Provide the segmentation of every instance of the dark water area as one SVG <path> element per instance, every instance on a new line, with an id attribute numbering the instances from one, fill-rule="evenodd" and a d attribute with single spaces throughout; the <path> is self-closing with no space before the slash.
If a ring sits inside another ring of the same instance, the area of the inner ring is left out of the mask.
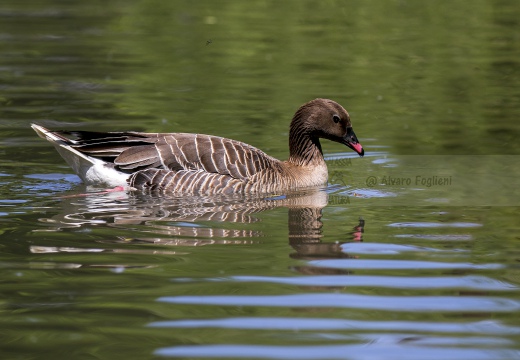
<path id="1" fill-rule="evenodd" d="M 6 359 L 152 359 L 159 358 L 378 359 L 520 359 L 520 192 L 518 188 L 520 176 L 520 4 L 516 1 L 254 1 L 50 1 L 26 2 L 7 0 L 0 4 L 0 355 Z M 191 132 L 219 135 L 249 143 L 280 159 L 288 158 L 288 123 L 299 105 L 316 97 L 331 98 L 346 107 L 367 154 L 362 158 L 339 144 L 322 141 L 329 172 L 329 184 L 321 188 L 269 196 L 187 197 L 104 191 L 84 186 L 49 143 L 37 137 L 30 127 L 33 122 L 55 129 L 110 131 Z"/>

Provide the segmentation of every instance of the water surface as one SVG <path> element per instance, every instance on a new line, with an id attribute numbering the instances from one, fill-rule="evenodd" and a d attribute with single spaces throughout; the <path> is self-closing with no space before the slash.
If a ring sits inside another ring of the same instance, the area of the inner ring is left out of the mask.
<path id="1" fill-rule="evenodd" d="M 519 29 L 520 7 L 516 1 L 446 1 L 431 3 L 404 1 L 256 1 L 159 1 L 23 2 L 7 0 L 0 5 L 0 192 L 1 352 L 4 358 L 21 359 L 261 358 L 282 359 L 520 359 L 519 190 Z M 356 133 L 367 151 L 364 159 L 338 144 L 322 142 L 331 179 L 323 188 L 265 197 L 184 197 L 104 192 L 84 186 L 49 144 L 37 137 L 28 125 L 34 122 L 56 129 L 171 131 L 207 133 L 245 141 L 276 157 L 287 158 L 288 122 L 299 105 L 316 97 L 333 98 L 349 110 Z"/>

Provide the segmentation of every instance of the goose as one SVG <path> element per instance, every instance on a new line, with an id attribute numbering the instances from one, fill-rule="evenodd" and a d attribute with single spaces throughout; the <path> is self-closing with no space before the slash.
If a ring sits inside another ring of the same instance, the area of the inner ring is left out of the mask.
<path id="1" fill-rule="evenodd" d="M 363 157 L 364 151 L 353 130 L 348 112 L 335 101 L 318 98 L 303 104 L 295 113 L 290 124 L 289 139 L 289 159 L 281 161 L 246 143 L 211 135 L 184 133 L 103 132 L 79 131 L 52 131 L 36 124 L 31 125 L 38 135 L 52 143 L 60 154 L 86 185 L 120 187 L 126 190 L 159 191 L 176 194 L 198 194 L 203 195 L 245 193 L 272 193 L 321 186 L 327 183 L 328 173 L 319 139 L 323 138 L 343 144 Z"/>

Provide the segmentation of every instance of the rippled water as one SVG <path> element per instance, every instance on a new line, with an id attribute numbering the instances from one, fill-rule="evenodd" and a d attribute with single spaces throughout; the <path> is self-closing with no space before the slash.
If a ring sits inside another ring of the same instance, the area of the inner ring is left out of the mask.
<path id="1" fill-rule="evenodd" d="M 355 359 L 520 359 L 519 182 L 520 172 L 518 137 L 519 61 L 518 23 L 520 7 L 515 1 L 436 2 L 380 1 L 357 2 L 113 1 L 84 3 L 7 1 L 0 4 L 0 251 L 1 295 L 0 352 L 5 359 L 139 359 L 173 357 L 188 358 Z M 279 158 L 287 157 L 287 128 L 292 113 L 302 103 L 317 96 L 333 98 L 348 108 L 357 134 L 367 151 L 363 159 L 337 144 L 323 143 L 331 181 L 325 188 L 267 196 L 177 197 L 86 189 L 49 144 L 36 136 L 28 125 L 35 122 L 57 129 L 172 131 L 210 133 L 248 142 Z"/>

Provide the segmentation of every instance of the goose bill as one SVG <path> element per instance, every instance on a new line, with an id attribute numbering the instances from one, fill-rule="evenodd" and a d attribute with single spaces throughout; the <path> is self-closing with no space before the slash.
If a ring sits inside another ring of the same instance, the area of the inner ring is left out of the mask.
<path id="1" fill-rule="evenodd" d="M 350 148 L 360 155 L 360 156 L 364 156 L 364 150 L 362 146 L 358 141 L 356 136 L 354 132 L 350 127 L 347 132 L 347 134 L 343 139 L 343 144 Z"/>

